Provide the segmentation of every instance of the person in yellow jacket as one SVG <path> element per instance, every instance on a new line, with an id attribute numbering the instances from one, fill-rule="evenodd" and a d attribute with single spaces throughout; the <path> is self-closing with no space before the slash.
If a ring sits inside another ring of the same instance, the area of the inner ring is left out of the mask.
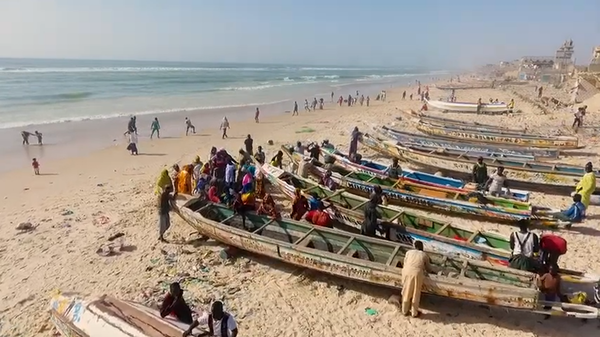
<path id="1" fill-rule="evenodd" d="M 577 183 L 575 192 L 581 195 L 582 199 L 581 202 L 585 205 L 586 209 L 589 207 L 591 195 L 595 191 L 596 187 L 596 178 L 592 163 L 588 162 L 585 166 L 584 170 L 586 172 L 583 176 L 581 180 Z"/>
<path id="2" fill-rule="evenodd" d="M 409 316 L 409 308 L 413 317 L 418 317 L 420 314 L 419 310 L 421 294 L 424 280 L 429 269 L 430 261 L 429 257 L 423 250 L 423 243 L 420 241 L 415 241 L 414 244 L 415 249 L 408 251 L 405 256 L 402 268 L 402 315 Z"/>

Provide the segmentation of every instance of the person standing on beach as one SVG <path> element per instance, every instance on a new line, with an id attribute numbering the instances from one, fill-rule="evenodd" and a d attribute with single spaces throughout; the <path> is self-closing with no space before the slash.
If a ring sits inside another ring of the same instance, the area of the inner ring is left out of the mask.
<path id="1" fill-rule="evenodd" d="M 406 97 L 406 91 L 403 91 L 402 98 L 404 101 Z"/>
<path id="2" fill-rule="evenodd" d="M 129 138 L 129 144 L 127 148 L 127 150 L 131 151 L 131 154 L 134 155 L 138 155 L 138 151 L 137 146 L 138 141 L 137 134 L 134 132 L 129 132 L 128 136 Z"/>
<path id="3" fill-rule="evenodd" d="M 426 275 L 430 268 L 430 257 L 423 251 L 424 247 L 422 242 L 417 240 L 414 244 L 415 249 L 408 251 L 405 255 L 402 271 L 402 311 L 403 315 L 408 316 L 410 312 L 414 318 L 418 317 L 421 313 L 419 310 L 421 293 Z"/>
<path id="4" fill-rule="evenodd" d="M 543 88 L 541 85 L 538 89 L 538 98 L 541 98 L 543 93 Z"/>
<path id="5" fill-rule="evenodd" d="M 309 103 L 307 99 L 305 99 L 304 107 L 305 111 L 306 112 L 310 112 L 311 110 L 309 106 Z"/>
<path id="6" fill-rule="evenodd" d="M 37 138 L 38 144 L 39 145 L 43 145 L 42 134 L 43 133 L 41 133 L 36 130 L 34 133 Z"/>
<path id="7" fill-rule="evenodd" d="M 129 121 L 128 123 L 127 132 L 125 132 L 125 135 L 127 135 L 127 133 L 137 133 L 136 121 L 136 117 L 134 116 L 132 116 Z"/>
<path id="8" fill-rule="evenodd" d="M 472 174 L 473 182 L 477 183 L 477 188 L 480 189 L 484 189 L 489 177 L 488 175 L 488 171 L 487 166 L 483 161 L 483 157 L 478 157 L 477 161 L 474 165 L 472 169 Z"/>
<path id="9" fill-rule="evenodd" d="M 368 95 L 366 98 L 366 106 L 368 107 L 370 103 L 370 98 Z"/>
<path id="10" fill-rule="evenodd" d="M 292 116 L 298 115 L 298 105 L 296 100 L 294 103 L 294 104 Z"/>
<path id="11" fill-rule="evenodd" d="M 185 118 L 186 130 L 186 136 L 188 135 L 190 128 L 194 134 L 196 133 L 195 128 L 191 121 L 188 117 Z"/>
<path id="12" fill-rule="evenodd" d="M 257 148 L 257 152 L 254 155 L 254 159 L 261 165 L 263 165 L 265 163 L 266 157 L 265 153 L 262 150 L 262 146 L 258 146 Z"/>
<path id="13" fill-rule="evenodd" d="M 255 117 L 255 122 L 258 123 L 259 123 L 259 118 L 260 112 L 258 107 L 256 108 Z"/>
<path id="14" fill-rule="evenodd" d="M 39 168 L 39 163 L 36 158 L 33 158 L 32 163 L 32 165 L 34 172 L 35 175 L 40 175 Z"/>
<path id="15" fill-rule="evenodd" d="M 361 134 L 358 128 L 359 127 L 355 127 L 352 132 L 351 135 L 350 147 L 349 152 L 349 157 L 352 158 L 354 154 L 358 153 L 357 152 L 358 140 Z"/>
<path id="16" fill-rule="evenodd" d="M 166 242 L 164 235 L 170 226 L 170 217 L 169 213 L 171 209 L 171 202 L 172 198 L 171 192 L 173 191 L 173 187 L 170 185 L 166 185 L 158 200 L 159 230 L 159 241 Z"/>
<path id="17" fill-rule="evenodd" d="M 331 101 L 333 104 L 334 98 L 334 93 L 332 90 L 331 95 Z"/>
<path id="18" fill-rule="evenodd" d="M 157 134 L 157 138 L 161 139 L 160 138 L 160 134 L 159 129 L 160 131 L 160 125 L 158 120 L 159 119 L 155 117 L 151 125 L 151 134 L 150 139 L 152 139 L 155 132 Z"/>
<path id="19" fill-rule="evenodd" d="M 246 139 L 244 141 L 246 151 L 251 157 L 253 154 L 253 139 L 252 139 L 250 134 L 248 134 Z"/>
<path id="20" fill-rule="evenodd" d="M 228 138 L 227 133 L 227 129 L 229 129 L 230 128 L 228 120 L 226 117 L 224 117 L 220 126 L 220 128 L 222 131 L 222 139 Z"/>
<path id="21" fill-rule="evenodd" d="M 348 106 L 350 107 L 352 104 L 352 100 L 353 100 L 351 95 L 349 93 L 348 98 Z"/>
<path id="22" fill-rule="evenodd" d="M 22 130 L 21 135 L 23 139 L 22 145 L 29 145 L 29 137 L 33 134 L 27 131 L 23 131 Z"/>

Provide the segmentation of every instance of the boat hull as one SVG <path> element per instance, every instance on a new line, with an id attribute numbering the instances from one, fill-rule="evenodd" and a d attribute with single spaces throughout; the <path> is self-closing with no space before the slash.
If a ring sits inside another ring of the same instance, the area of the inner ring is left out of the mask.
<path id="1" fill-rule="evenodd" d="M 453 112 L 463 112 L 476 113 L 478 104 L 477 103 L 459 102 L 448 102 L 433 100 L 427 100 L 426 103 L 430 106 L 439 110 Z M 501 103 L 496 104 L 483 104 L 481 108 L 481 113 L 489 113 L 500 114 L 505 113 L 509 110 L 507 104 Z"/>

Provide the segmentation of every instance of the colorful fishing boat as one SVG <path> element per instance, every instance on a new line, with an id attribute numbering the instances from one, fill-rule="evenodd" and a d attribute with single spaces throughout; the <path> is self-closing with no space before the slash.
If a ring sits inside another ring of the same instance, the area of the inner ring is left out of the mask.
<path id="1" fill-rule="evenodd" d="M 507 175 L 510 180 L 523 188 L 541 190 L 547 193 L 556 193 L 560 194 L 569 193 L 584 174 L 583 168 L 574 166 L 558 165 L 548 163 L 532 162 L 512 161 L 495 158 L 484 158 L 483 159 L 487 166 L 491 168 L 504 167 Z M 419 151 L 411 148 L 403 147 L 393 142 L 377 139 L 369 135 L 363 135 L 360 140 L 364 145 L 381 153 L 403 159 L 422 167 L 434 170 L 441 170 L 455 174 L 461 174 L 466 177 L 470 177 L 473 165 L 477 161 L 477 157 L 461 156 L 445 153 Z M 600 178 L 597 172 L 595 177 Z M 551 186 L 556 188 L 547 188 Z"/>
<path id="2" fill-rule="evenodd" d="M 153 309 L 138 303 L 120 300 L 106 295 L 94 300 L 87 300 L 78 294 L 60 294 L 53 297 L 50 302 L 50 320 L 62 336 L 68 337 L 180 337 L 189 326 L 170 316 L 162 318 L 158 309 Z M 206 333 L 203 329 L 194 329 L 193 334 L 198 335 Z"/>
<path id="3" fill-rule="evenodd" d="M 570 136 L 552 136 L 530 135 L 517 135 L 498 132 L 483 132 L 475 130 L 461 130 L 451 126 L 444 126 L 421 122 L 416 125 L 417 129 L 426 134 L 438 137 L 463 141 L 480 142 L 494 144 L 500 144 L 516 146 L 563 149 L 561 150 L 580 148 L 578 144 L 578 138 Z"/>
<path id="4" fill-rule="evenodd" d="M 292 220 L 274 219 L 251 212 L 245 213 L 245 222 L 232 210 L 223 205 L 214 204 L 201 198 L 180 196 L 175 201 L 174 210 L 191 226 L 201 234 L 230 246 L 285 262 L 300 267 L 374 285 L 387 287 L 399 290 L 402 285 L 402 263 L 406 253 L 412 247 L 404 244 L 316 226 Z M 535 274 L 498 266 L 493 266 L 486 262 L 462 259 L 429 252 L 431 267 L 422 290 L 427 293 L 462 300 L 549 315 L 596 319 L 600 317 L 598 309 L 589 306 L 566 303 L 554 303 L 541 300 L 541 294 L 536 288 Z"/>
<path id="5" fill-rule="evenodd" d="M 373 161 L 361 159 L 360 164 L 352 162 L 346 155 L 332 148 L 321 148 L 321 153 L 325 156 L 329 156 L 336 159 L 331 168 L 331 170 L 346 175 L 352 172 L 357 172 L 374 176 L 387 177 L 388 167 L 383 164 Z M 473 191 L 477 190 L 477 185 L 473 183 L 466 183 L 460 180 L 446 177 L 442 177 L 422 172 L 412 170 L 403 166 L 401 176 L 405 181 L 429 186 L 446 188 L 452 190 L 459 191 Z M 509 191 L 504 187 L 502 197 L 527 202 L 531 193 L 527 191 L 512 189 Z M 326 166 L 319 162 L 313 162 L 318 168 Z M 289 156 L 294 160 L 299 160 L 293 156 Z"/>
<path id="6" fill-rule="evenodd" d="M 499 233 L 480 230 L 475 231 L 447 222 L 409 212 L 399 207 L 387 205 L 380 205 L 376 208 L 381 216 L 380 231 L 381 237 L 393 241 L 412 245 L 415 240 L 423 241 L 426 250 L 456 257 L 487 261 L 493 264 L 508 266 L 511 255 L 510 238 Z M 260 169 L 272 185 L 276 186 L 292 201 L 295 197 L 295 190 L 300 189 L 307 198 L 315 194 L 324 202 L 331 204 L 326 210 L 333 219 L 340 223 L 355 229 L 360 229 L 364 219 L 364 212 L 368 199 L 343 191 L 333 191 L 310 180 L 272 166 L 265 163 Z M 564 293 L 576 291 L 582 291 L 579 285 L 586 284 L 585 292 L 593 293 L 593 286 L 600 281 L 600 276 L 562 268 L 560 272 L 564 283 Z"/>
<path id="7" fill-rule="evenodd" d="M 528 130 L 524 128 L 509 128 L 507 127 L 489 124 L 486 124 L 474 121 L 464 121 L 446 118 L 435 116 L 428 114 L 418 113 L 414 111 L 407 112 L 401 110 L 402 113 L 415 121 L 421 120 L 428 123 L 446 125 L 455 125 L 466 126 L 476 128 L 482 128 L 496 130 L 500 130 L 518 133 L 524 133 Z M 401 120 L 403 118 L 398 118 Z"/>
<path id="8" fill-rule="evenodd" d="M 559 151 L 550 149 L 522 148 L 513 148 L 506 146 L 501 147 L 484 145 L 480 143 L 472 143 L 466 141 L 456 142 L 451 141 L 442 138 L 428 137 L 411 133 L 400 131 L 384 126 L 380 128 L 376 128 L 376 131 L 384 135 L 393 139 L 402 144 L 427 146 L 445 149 L 450 149 L 464 152 L 471 151 L 486 153 L 492 152 L 494 153 L 518 156 L 529 156 L 535 159 L 550 158 L 554 159 L 559 157 Z"/>
<path id="9" fill-rule="evenodd" d="M 477 113 L 478 109 L 478 103 L 460 102 L 449 102 L 433 100 L 426 100 L 427 104 L 432 107 L 445 112 L 462 112 Z M 480 111 L 482 113 L 500 114 L 508 112 L 508 105 L 505 103 L 491 103 L 487 104 L 482 104 Z"/>

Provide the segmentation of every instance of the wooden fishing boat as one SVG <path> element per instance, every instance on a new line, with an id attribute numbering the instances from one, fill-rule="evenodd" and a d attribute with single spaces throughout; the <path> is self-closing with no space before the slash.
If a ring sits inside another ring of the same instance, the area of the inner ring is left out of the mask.
<path id="1" fill-rule="evenodd" d="M 415 240 L 423 241 L 426 250 L 456 257 L 486 261 L 492 264 L 508 266 L 511 253 L 509 237 L 496 232 L 479 230 L 475 231 L 447 222 L 409 212 L 399 207 L 388 205 L 380 205 L 376 208 L 381 216 L 379 235 L 388 240 L 412 245 Z M 278 187 L 290 200 L 294 200 L 296 188 L 300 189 L 307 198 L 315 194 L 323 201 L 330 205 L 326 210 L 333 219 L 342 224 L 358 230 L 364 219 L 364 212 L 368 199 L 343 191 L 333 191 L 310 180 L 272 166 L 265 163 L 260 169 L 271 184 Z M 563 282 L 563 293 L 585 291 L 589 296 L 593 296 L 594 285 L 600 282 L 600 276 L 562 268 L 560 271 Z"/>
<path id="2" fill-rule="evenodd" d="M 190 225 L 201 234 L 230 246 L 285 262 L 297 266 L 353 280 L 398 290 L 402 285 L 402 264 L 405 254 L 411 247 L 407 245 L 316 226 L 292 220 L 276 220 L 250 212 L 246 213 L 246 227 L 242 225 L 241 217 L 225 206 L 214 204 L 199 198 L 181 196 L 175 201 L 174 210 Z M 536 288 L 534 274 L 504 267 L 492 266 L 486 262 L 454 258 L 430 252 L 431 269 L 423 288 L 426 293 L 463 300 L 542 314 L 594 319 L 600 317 L 598 309 L 582 305 L 541 301 L 541 294 Z M 543 309 L 547 304 L 551 309 Z"/>
<path id="3" fill-rule="evenodd" d="M 417 124 L 417 129 L 426 134 L 438 137 L 458 140 L 460 141 L 465 140 L 469 141 L 496 144 L 504 144 L 514 146 L 549 148 L 554 148 L 563 150 L 580 148 L 578 144 L 578 138 L 569 136 L 552 136 L 530 135 L 514 135 L 498 132 L 483 132 L 475 130 L 462 130 L 448 126 L 436 125 L 422 122 Z"/>
<path id="4" fill-rule="evenodd" d="M 120 300 L 106 295 L 94 300 L 87 300 L 76 294 L 64 294 L 54 296 L 50 302 L 50 317 L 51 321 L 62 336 L 67 337 L 166 337 L 180 337 L 189 326 L 169 316 L 161 318 L 158 310 L 133 302 Z M 194 329 L 193 335 L 207 333 L 202 329 Z"/>
<path id="5" fill-rule="evenodd" d="M 388 167 L 383 164 L 374 161 L 366 160 L 361 160 L 360 164 L 352 162 L 347 156 L 332 148 L 321 148 L 321 153 L 325 156 L 333 157 L 335 161 L 331 167 L 332 171 L 345 175 L 351 172 L 357 172 L 367 174 L 373 176 L 386 177 L 387 173 Z M 473 191 L 477 190 L 477 185 L 473 183 L 466 183 L 460 180 L 446 177 L 442 177 L 422 172 L 415 171 L 403 166 L 401 176 L 404 181 L 421 184 L 429 186 L 445 188 L 459 192 L 462 191 Z M 503 187 L 503 193 L 502 197 L 526 202 L 529 200 L 530 192 L 526 191 L 511 189 L 509 194 L 507 189 Z M 318 167 L 325 167 L 319 162 L 313 163 Z M 297 160 L 294 156 L 290 156 L 293 160 Z"/>
<path id="6" fill-rule="evenodd" d="M 488 167 L 493 168 L 503 166 L 509 179 L 521 188 L 541 190 L 547 193 L 569 193 L 584 174 L 583 168 L 574 166 L 556 165 L 549 163 L 513 161 L 484 157 L 484 161 Z M 364 145 L 382 153 L 406 160 L 422 167 L 434 170 L 441 170 L 455 174 L 461 174 L 466 177 L 470 177 L 472 168 L 477 158 L 445 153 L 419 151 L 411 148 L 403 147 L 393 142 L 387 141 L 381 141 L 368 135 L 364 135 L 359 139 Z M 596 173 L 597 180 L 600 175 Z"/>
<path id="7" fill-rule="evenodd" d="M 449 102 L 434 100 L 426 100 L 427 104 L 432 107 L 445 112 L 463 112 L 476 113 L 478 104 L 477 103 L 461 102 Z M 500 114 L 508 112 L 508 105 L 505 103 L 491 103 L 487 104 L 482 104 L 481 111 L 483 113 Z"/>
<path id="8" fill-rule="evenodd" d="M 495 125 L 482 123 L 474 121 L 463 121 L 452 119 L 435 116 L 429 115 L 431 114 L 418 113 L 414 111 L 408 112 L 400 110 L 405 115 L 416 121 L 421 120 L 428 123 L 446 125 L 457 125 L 470 127 L 477 128 L 482 128 L 507 131 L 518 133 L 524 133 L 528 130 L 524 128 L 510 128 L 502 126 Z M 403 118 L 397 118 L 401 120 Z"/>
<path id="9" fill-rule="evenodd" d="M 528 156 L 538 160 L 544 158 L 550 158 L 554 159 L 559 157 L 559 150 L 530 148 L 512 148 L 508 146 L 504 146 L 500 147 L 491 145 L 486 145 L 479 143 L 474 143 L 466 141 L 457 142 L 442 138 L 430 137 L 415 134 L 396 130 L 385 126 L 376 129 L 376 131 L 403 144 L 411 145 L 411 144 L 424 146 L 435 147 L 445 149 L 450 149 L 464 152 L 467 151 L 472 151 L 484 153 L 493 153 L 517 156 Z"/>

